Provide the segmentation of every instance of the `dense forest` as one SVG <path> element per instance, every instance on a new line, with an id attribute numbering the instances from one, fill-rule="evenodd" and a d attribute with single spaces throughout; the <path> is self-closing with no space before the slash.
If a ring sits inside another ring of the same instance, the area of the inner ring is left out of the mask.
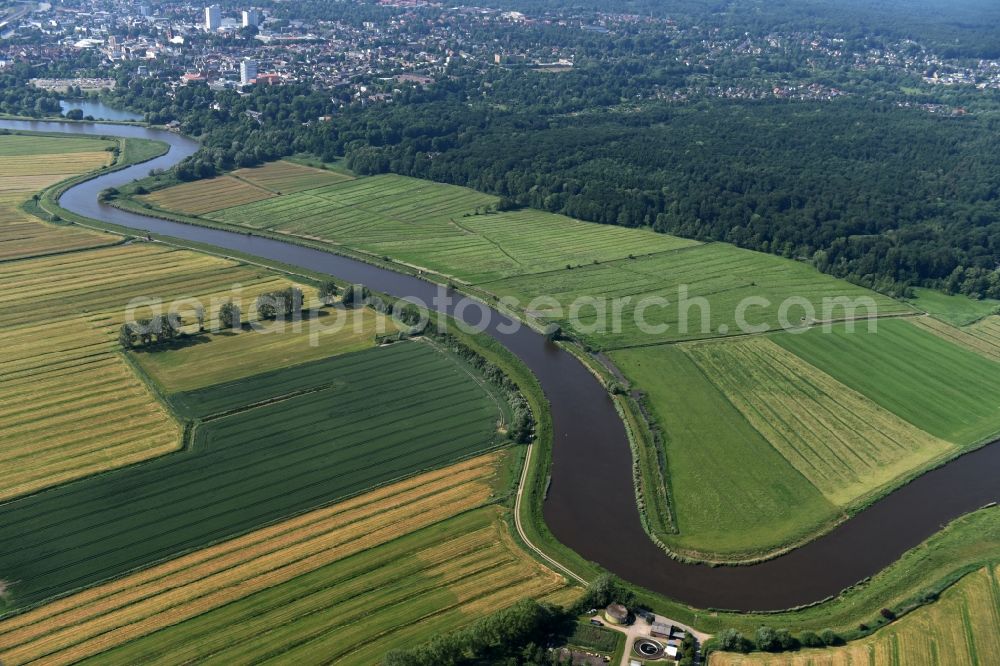
<path id="1" fill-rule="evenodd" d="M 363 174 L 391 172 L 468 186 L 504 197 L 506 206 L 529 206 L 596 222 L 658 230 L 812 261 L 819 269 L 897 295 L 913 285 L 936 286 L 978 297 L 1000 295 L 1000 117 L 943 116 L 853 99 L 825 102 L 762 101 L 659 105 L 626 114 L 618 110 L 555 111 L 574 102 L 561 88 L 537 91 L 533 106 L 505 111 L 488 104 L 468 104 L 475 81 L 461 78 L 431 88 L 407 91 L 398 104 L 340 109 L 329 123 L 314 120 L 335 110 L 331 99 L 301 86 L 257 88 L 250 94 L 214 93 L 203 86 L 185 86 L 171 99 L 139 84 L 115 92 L 117 102 L 146 112 L 153 123 L 181 118 L 184 131 L 203 138 L 204 150 L 177 169 L 180 179 L 193 179 L 299 152 L 314 153 L 328 160 L 346 155 L 348 166 Z M 531 98 L 530 85 L 518 93 L 511 83 L 508 99 Z M 206 110 L 214 100 L 222 110 Z"/>
<path id="2" fill-rule="evenodd" d="M 601 223 L 653 229 L 694 238 L 727 241 L 739 246 L 813 262 L 819 269 L 892 294 L 904 294 L 914 285 L 933 286 L 977 297 L 1000 297 L 1000 95 L 968 87 L 926 86 L 914 99 L 912 75 L 842 66 L 841 61 L 796 47 L 759 56 L 713 57 L 712 66 L 696 73 L 675 56 L 683 37 L 625 21 L 614 34 L 564 29 L 552 22 L 519 27 L 500 22 L 491 28 L 498 43 L 521 47 L 532 44 L 570 46 L 577 56 L 572 68 L 557 74 L 523 68 L 453 64 L 435 84 L 390 86 L 391 103 L 370 104 L 352 97 L 346 89 L 317 90 L 305 83 L 215 91 L 204 85 L 175 86 L 179 71 L 164 70 L 151 78 L 131 78 L 126 67 L 116 73 L 120 85 L 106 95 L 108 103 L 142 112 L 150 123 L 180 122 L 182 131 L 202 140 L 203 150 L 176 168 L 179 179 L 190 180 L 296 153 L 312 153 L 328 161 L 343 157 L 350 167 L 363 174 L 392 172 L 472 187 L 501 196 L 505 207 L 528 206 Z M 845 0 L 851 12 L 836 13 L 820 0 L 684 0 L 669 6 L 689 23 L 700 18 L 717 23 L 719 34 L 831 26 L 845 36 L 845 50 L 875 48 L 879 39 L 914 33 L 927 43 L 975 54 L 989 50 L 979 34 L 993 34 L 996 28 L 970 23 L 971 17 L 1000 15 L 1000 5 L 964 0 L 947 6 L 919 0 L 902 12 L 901 1 Z M 752 86 L 775 76 L 848 91 L 835 99 L 728 99 L 712 95 L 670 96 L 706 85 Z M 13 69 L 0 84 L 0 110 L 38 115 L 51 110 L 55 97 L 26 87 L 27 70 Z M 373 3 L 327 3 L 309 0 L 296 5 L 301 16 L 346 21 L 379 20 L 402 10 Z M 545 0 L 532 11 L 592 12 L 607 4 L 597 0 Z M 621 10 L 652 14 L 664 4 L 653 0 L 629 0 Z M 930 114 L 912 100 L 960 111 Z M 523 9 L 524 0 L 498 0 L 493 6 Z M 283 3 L 274 3 L 275 14 L 287 13 Z"/>

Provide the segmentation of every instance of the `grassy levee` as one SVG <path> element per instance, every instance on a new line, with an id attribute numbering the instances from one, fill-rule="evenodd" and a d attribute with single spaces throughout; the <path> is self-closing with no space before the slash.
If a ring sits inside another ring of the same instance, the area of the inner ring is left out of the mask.
<path id="1" fill-rule="evenodd" d="M 522 462 L 528 469 L 512 470 L 513 475 L 521 471 L 526 471 L 522 492 L 522 500 L 519 505 L 521 526 L 530 542 L 571 572 L 587 580 L 591 580 L 602 572 L 601 568 L 560 543 L 549 530 L 542 515 L 542 507 L 548 486 L 553 432 L 548 402 L 537 379 L 525 365 L 497 341 L 483 334 L 473 335 L 464 332 L 456 326 L 452 326 L 450 332 L 485 358 L 498 366 L 516 383 L 528 402 L 536 421 L 534 443 L 530 450 L 531 458 Z M 508 523 L 513 537 L 524 545 L 514 524 L 513 514 L 508 514 Z"/>
<path id="2" fill-rule="evenodd" d="M 709 633 L 716 633 L 731 627 L 751 636 L 762 625 L 799 632 L 808 630 L 818 632 L 829 627 L 848 639 L 858 638 L 884 625 L 887 621 L 879 614 L 882 608 L 893 609 L 897 615 L 903 615 L 932 601 L 939 594 L 965 575 L 987 565 L 996 564 L 1000 550 L 1000 507 L 989 507 L 960 517 L 879 573 L 830 599 L 798 609 L 764 613 L 740 613 L 694 608 L 640 588 L 635 588 L 638 600 L 660 613 Z M 869 630 L 859 630 L 860 623 L 865 623 Z"/>
<path id="3" fill-rule="evenodd" d="M 869 664 L 873 666 L 906 666 L 910 664 L 946 664 L 950 666 L 971 666 L 995 664 L 1000 660 L 1000 566 L 988 566 L 968 574 L 944 592 L 939 601 L 917 610 L 896 622 L 863 639 L 838 647 L 819 649 L 804 649 L 798 652 L 775 655 L 760 653 L 745 655 L 730 653 L 714 652 L 709 660 L 710 666 L 837 666 L 849 664 Z"/>
<path id="4" fill-rule="evenodd" d="M 18 544 L 0 555 L 0 567 L 13 583 L 9 590 L 14 608 L 23 608 L 231 536 L 401 478 L 494 448 L 501 440 L 496 430 L 497 406 L 466 371 L 431 348 L 414 342 L 338 357 L 309 366 L 327 372 L 325 388 L 316 391 L 315 375 L 305 376 L 298 386 L 283 383 L 278 372 L 242 384 L 244 390 L 235 401 L 224 384 L 215 394 L 199 392 L 202 403 L 197 415 L 208 415 L 204 405 L 229 411 L 257 401 L 268 405 L 198 425 L 191 443 L 181 452 L 58 487 L 2 505 L 0 532 L 5 543 Z M 295 397 L 269 402 L 291 392 Z"/>
<path id="5" fill-rule="evenodd" d="M 164 154 L 169 150 L 169 146 L 163 142 L 153 140 L 132 138 L 119 138 L 119 152 L 118 157 L 113 164 L 97 173 L 89 173 L 67 179 L 46 188 L 41 192 L 37 207 L 51 220 L 65 221 L 86 226 L 102 228 L 102 224 L 63 208 L 58 203 L 59 196 L 71 187 L 99 175 L 119 170 Z M 113 225 L 104 225 L 104 230 L 121 231 L 125 229 Z M 135 230 L 128 230 L 127 236 L 135 235 Z"/>

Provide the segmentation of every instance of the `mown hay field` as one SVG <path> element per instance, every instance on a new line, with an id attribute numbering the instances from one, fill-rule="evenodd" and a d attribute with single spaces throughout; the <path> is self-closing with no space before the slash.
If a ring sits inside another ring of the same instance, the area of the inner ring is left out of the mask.
<path id="1" fill-rule="evenodd" d="M 914 288 L 915 296 L 910 301 L 915 306 L 936 318 L 955 326 L 965 326 L 992 314 L 1000 313 L 1000 300 L 992 299 L 973 299 L 960 294 L 947 294 L 936 290 L 924 288 Z"/>
<path id="2" fill-rule="evenodd" d="M 776 336 L 772 339 L 784 348 L 917 427 L 935 436 L 960 445 L 969 445 L 1000 433 L 1000 364 L 972 351 L 952 343 L 906 320 L 898 319 L 878 321 L 877 332 L 869 333 L 863 325 L 853 332 L 844 326 L 835 326 L 829 331 L 814 329 L 801 334 Z"/>
<path id="3" fill-rule="evenodd" d="M 147 202 L 159 208 L 176 211 L 191 215 L 200 215 L 235 206 L 271 198 L 274 194 L 267 190 L 224 174 L 215 178 L 185 183 L 139 197 L 140 201 Z"/>
<path id="4" fill-rule="evenodd" d="M 71 176 L 86 172 L 109 164 L 113 158 L 112 153 L 104 149 L 116 144 L 99 139 L 42 137 L 4 134 L 0 136 L 0 261 L 52 254 L 115 243 L 116 237 L 76 227 L 59 226 L 47 223 L 21 210 L 22 203 L 40 189 Z"/>
<path id="5" fill-rule="evenodd" d="M 820 649 L 807 649 L 784 655 L 715 653 L 709 660 L 710 666 L 906 666 L 914 665 L 955 666 L 975 666 L 996 664 L 1000 651 L 1000 567 L 992 566 L 969 574 L 945 592 L 938 601 L 916 610 L 870 636 L 840 647 Z"/>
<path id="6" fill-rule="evenodd" d="M 0 196 L 0 261 L 54 254 L 117 243 L 119 239 L 113 236 L 73 226 L 59 226 L 45 222 L 23 211 L 20 207 L 26 197 L 19 195 Z M 0 176 L 0 190 L 5 189 L 8 178 Z"/>
<path id="7" fill-rule="evenodd" d="M 39 155 L 43 154 L 50 155 L 85 154 L 103 151 L 107 148 L 114 146 L 115 142 L 96 138 L 73 136 L 39 136 L 19 134 L 2 134 L 0 138 L 0 156 L 7 158 Z"/>
<path id="8" fill-rule="evenodd" d="M 561 317 L 553 304 L 543 304 L 534 310 L 571 331 L 571 304 L 580 297 L 608 299 L 605 307 L 609 316 L 614 310 L 610 298 L 631 299 L 622 304 L 621 328 L 617 328 L 612 317 L 598 316 L 593 306 L 579 307 L 577 334 L 595 347 L 610 349 L 739 333 L 739 306 L 748 298 L 764 299 L 742 311 L 747 325 L 775 330 L 781 328 L 781 305 L 788 298 L 810 303 L 816 320 L 837 319 L 853 316 L 885 315 L 912 312 L 907 305 L 821 273 L 806 264 L 721 244 L 708 244 L 650 255 L 494 282 L 486 286 L 493 294 L 516 297 L 522 306 L 541 296 L 554 298 L 562 311 Z M 795 327 L 804 323 L 805 308 L 791 300 L 784 325 Z M 640 312 L 648 329 L 644 332 L 636 315 L 637 305 L 651 303 Z M 835 303 L 841 297 L 860 305 L 856 309 Z M 666 299 L 666 304 L 645 300 L 654 297 Z"/>
<path id="9" fill-rule="evenodd" d="M 913 323 L 935 334 L 952 343 L 978 353 L 994 361 L 1000 361 L 1000 316 L 994 315 L 986 318 L 970 326 L 959 328 L 930 317 L 914 318 Z"/>
<path id="10" fill-rule="evenodd" d="M 496 204 L 496 198 L 464 188 L 394 175 L 368 177 L 213 213 L 209 219 L 323 240 L 382 255 L 471 282 L 481 282 L 530 273 L 660 251 L 698 244 L 690 241 L 651 232 L 591 224 L 534 210 L 475 215 Z"/>
<path id="11" fill-rule="evenodd" d="M 520 596 L 547 594 L 566 588 L 564 582 L 532 562 L 509 541 L 492 511 L 465 513 L 484 504 L 491 496 L 498 456 L 489 454 L 409 479 L 191 553 L 0 622 L 0 658 L 12 665 L 43 658 L 51 664 L 72 663 L 95 655 L 103 663 L 173 662 L 192 658 L 203 659 L 221 649 L 250 640 L 278 615 L 287 620 L 303 613 L 305 596 L 313 618 L 300 617 L 299 627 L 308 621 L 342 637 L 338 643 L 349 652 L 374 648 L 367 640 L 343 641 L 353 631 L 336 600 L 323 596 L 332 585 L 340 596 L 366 594 L 365 605 L 377 605 L 372 615 L 387 623 L 386 630 L 406 641 L 414 630 L 430 634 L 440 627 L 451 628 L 479 614 L 471 603 L 460 604 L 456 594 L 429 594 L 420 584 L 430 581 L 446 587 L 457 577 L 475 575 L 479 602 L 498 602 L 512 583 Z M 389 609 L 378 609 L 386 582 L 411 581 L 411 597 Z M 301 628 L 291 631 L 296 638 L 306 636 Z M 187 636 L 179 642 L 174 639 L 177 630 Z M 275 636 L 267 648 L 280 647 Z M 257 646 L 257 657 L 267 651 Z"/>
<path id="12" fill-rule="evenodd" d="M 315 663 L 374 664 L 390 649 L 411 646 L 530 596 L 543 599 L 565 591 L 565 580 L 536 564 L 513 544 L 497 519 L 497 509 L 478 509 L 321 568 L 95 657 L 93 663 L 124 664 L 138 662 L 232 664 L 267 663 Z"/>
<path id="13" fill-rule="evenodd" d="M 256 167 L 239 169 L 233 172 L 233 176 L 270 191 L 276 194 L 284 194 L 313 189 L 339 182 L 353 180 L 352 176 L 339 172 L 319 169 L 286 161 L 276 161 Z"/>
<path id="14" fill-rule="evenodd" d="M 425 343 L 411 342 L 342 356 L 311 364 L 297 382 L 283 381 L 281 372 L 241 381 L 237 392 L 229 384 L 199 393 L 197 415 L 203 416 L 266 401 L 267 405 L 204 422 L 195 431 L 194 440 L 181 452 L 0 504 L 0 542 L 13 545 L 0 554 L 0 570 L 10 583 L 7 596 L 12 608 L 22 608 L 259 527 L 399 479 L 492 449 L 500 443 L 498 405 L 460 365 Z"/>
<path id="15" fill-rule="evenodd" d="M 686 345 L 686 350 L 753 427 L 800 473 L 812 483 L 833 505 L 846 506 L 879 490 L 890 487 L 901 478 L 952 452 L 954 445 L 923 432 L 889 411 L 808 364 L 765 337 Z"/>
<path id="16" fill-rule="evenodd" d="M 507 277 L 564 269 L 567 265 L 578 266 L 695 246 L 698 242 L 649 231 L 588 223 L 541 211 L 523 210 L 453 219 L 454 223 L 465 234 L 444 239 L 435 238 L 388 241 L 371 245 L 367 249 L 444 273 L 458 276 L 492 291 L 491 281 Z"/>
<path id="17" fill-rule="evenodd" d="M 835 507 L 758 432 L 678 345 L 663 345 L 649 348 L 612 351 L 612 360 L 645 395 L 652 417 L 662 430 L 672 505 L 679 533 L 660 535 L 673 548 L 724 555 L 765 551 L 796 539 L 839 515 Z"/>
<path id="18" fill-rule="evenodd" d="M 495 198 L 461 188 L 398 176 L 377 176 L 346 181 L 319 188 L 217 212 L 208 216 L 212 219 L 253 228 L 267 229 L 359 247 L 382 241 L 414 237 L 441 237 L 461 235 L 462 231 L 450 224 L 450 219 L 494 202 Z"/>
<path id="19" fill-rule="evenodd" d="M 118 354 L 117 329 L 125 318 L 126 306 L 134 297 L 159 297 L 167 302 L 190 295 L 208 303 L 213 295 L 227 293 L 237 282 L 246 296 L 283 287 L 288 283 L 271 274 L 216 258 L 145 244 L 136 244 L 0 264 L 0 282 L 6 287 L 0 299 L 5 315 L 0 323 L 0 376 L 0 458 L 8 471 L 0 481 L 0 498 L 5 499 L 84 476 L 162 455 L 181 446 L 179 426 Z"/>
<path id="20" fill-rule="evenodd" d="M 206 332 L 188 343 L 156 350 L 136 350 L 133 357 L 162 390 L 168 393 L 189 391 L 243 378 L 256 374 L 373 347 L 375 333 L 388 333 L 399 329 L 392 319 L 367 308 L 348 309 L 336 308 L 324 310 L 314 318 L 304 318 L 301 323 L 289 322 L 256 322 L 254 330 Z"/>

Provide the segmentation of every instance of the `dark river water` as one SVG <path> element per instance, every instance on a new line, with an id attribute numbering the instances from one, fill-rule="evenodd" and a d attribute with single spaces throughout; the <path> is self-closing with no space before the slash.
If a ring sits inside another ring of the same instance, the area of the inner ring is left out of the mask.
<path id="1" fill-rule="evenodd" d="M 547 342 L 543 336 L 522 325 L 515 333 L 502 332 L 511 320 L 493 311 L 486 331 L 519 357 L 538 378 L 551 405 L 554 433 L 551 485 L 544 507 L 544 520 L 557 539 L 577 552 L 629 581 L 695 606 L 745 610 L 775 610 L 821 600 L 877 572 L 956 517 L 1000 499 L 1000 446 L 993 444 L 959 458 L 905 486 L 821 538 L 786 555 L 753 566 L 713 567 L 676 563 L 652 543 L 642 529 L 633 493 L 630 450 L 622 423 L 603 387 L 577 359 Z M 77 213 L 124 226 L 218 246 L 337 276 L 398 297 L 416 297 L 429 304 L 439 289 L 429 282 L 326 252 L 269 239 L 149 218 L 99 204 L 97 197 L 102 188 L 121 185 L 146 174 L 150 168 L 165 168 L 197 150 L 195 142 L 175 134 L 133 126 L 17 121 L 0 121 L 0 127 L 151 138 L 169 142 L 172 150 L 161 158 L 88 181 L 65 192 L 60 203 Z M 448 312 L 472 324 L 480 322 L 479 309 L 447 307 Z"/>
<path id="2" fill-rule="evenodd" d="M 68 111 L 77 109 L 82 111 L 84 117 L 89 116 L 99 120 L 122 121 L 143 121 L 143 116 L 132 112 L 118 109 L 108 106 L 101 101 L 93 100 L 60 100 L 60 108 L 64 114 Z"/>

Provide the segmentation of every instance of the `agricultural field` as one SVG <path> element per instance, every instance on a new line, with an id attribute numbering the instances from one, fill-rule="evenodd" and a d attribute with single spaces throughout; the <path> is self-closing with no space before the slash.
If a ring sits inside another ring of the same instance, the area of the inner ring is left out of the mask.
<path id="1" fill-rule="evenodd" d="M 321 187 L 339 182 L 353 179 L 353 177 L 339 172 L 315 168 L 287 161 L 278 161 L 269 163 L 256 167 L 239 169 L 233 172 L 232 176 L 241 180 L 279 195 L 292 193 Z"/>
<path id="2" fill-rule="evenodd" d="M 63 138 L 0 134 L 0 261 L 52 254 L 116 243 L 116 237 L 76 227 L 59 226 L 47 223 L 21 210 L 21 205 L 38 190 L 68 177 L 92 170 L 111 163 L 112 154 L 104 149 L 117 144 L 107 141 L 85 138 Z"/>
<path id="3" fill-rule="evenodd" d="M 186 416 L 206 419 L 195 427 L 190 445 L 175 454 L 50 489 L 0 505 L 0 542 L 15 544 L 0 555 L 10 608 L 21 609 L 254 529 L 400 479 L 493 449 L 504 441 L 497 429 L 504 417 L 499 403 L 468 370 L 428 343 L 408 342 L 338 357 L 177 396 L 175 402 Z"/>
<path id="4" fill-rule="evenodd" d="M 843 326 L 834 326 L 828 333 L 816 328 L 801 334 L 776 336 L 772 339 L 784 348 L 927 433 L 962 446 L 972 444 L 994 436 L 1000 431 L 1000 364 L 972 351 L 952 343 L 906 320 L 880 320 L 876 333 L 867 333 L 863 326 L 853 333 Z"/>
<path id="5" fill-rule="evenodd" d="M 561 216 L 535 211 L 476 214 L 496 204 L 496 198 L 463 188 L 393 175 L 366 177 L 290 194 L 246 205 L 235 206 L 206 215 L 208 219 L 327 241 L 392 258 L 470 282 L 483 282 L 509 276 L 553 270 L 561 268 L 696 245 L 696 242 L 644 231 L 584 223 Z M 153 196 L 170 197 L 175 187 Z M 270 187 L 265 181 L 254 180 Z"/>
<path id="6" fill-rule="evenodd" d="M 116 237 L 84 229 L 80 227 L 58 226 L 43 221 L 21 210 L 21 205 L 26 197 L 21 195 L 0 195 L 0 261 L 54 254 L 94 247 L 111 245 L 119 241 Z M 0 189 L 6 189 L 7 177 L 0 177 Z"/>
<path id="7" fill-rule="evenodd" d="M 453 219 L 455 224 L 465 235 L 446 238 L 397 240 L 373 244 L 366 249 L 443 273 L 456 276 L 496 293 L 491 281 L 512 276 L 535 274 L 632 256 L 636 256 L 694 246 L 697 242 L 644 230 L 624 229 L 620 227 L 587 223 L 563 216 L 539 211 L 523 210 Z M 545 276 L 537 276 L 544 285 Z"/>
<path id="8" fill-rule="evenodd" d="M 94 473 L 160 456 L 181 446 L 180 427 L 118 354 L 117 329 L 124 319 L 126 306 L 135 297 L 159 297 L 170 303 L 173 299 L 192 296 L 207 302 L 216 294 L 225 295 L 232 285 L 241 284 L 246 297 L 285 286 L 286 282 L 269 273 L 220 259 L 143 243 L 0 264 L 0 282 L 6 286 L 0 300 L 5 315 L 0 323 L 0 376 L 0 460 L 8 471 L 0 481 L 0 498 L 6 499 Z"/>
<path id="9" fill-rule="evenodd" d="M 990 566 L 968 575 L 944 593 L 938 601 L 916 610 L 870 636 L 841 647 L 803 650 L 782 655 L 714 653 L 709 661 L 710 666 L 903 666 L 917 664 L 957 666 L 994 664 L 1000 652 L 1000 567 Z"/>
<path id="10" fill-rule="evenodd" d="M 923 432 L 785 350 L 769 338 L 758 337 L 690 345 L 686 349 L 705 374 L 709 376 L 744 417 L 792 466 L 836 506 L 847 506 L 881 488 L 886 488 L 908 473 L 953 452 L 954 445 Z"/>
<path id="11" fill-rule="evenodd" d="M 617 330 L 611 317 L 598 318 L 592 306 L 580 308 L 578 334 L 594 347 L 610 349 L 738 333 L 738 306 L 747 298 L 767 299 L 753 304 L 743 312 L 747 325 L 772 330 L 780 327 L 780 304 L 790 298 L 810 303 L 816 320 L 834 320 L 852 316 L 879 316 L 912 312 L 908 305 L 820 273 L 805 264 L 721 244 L 709 244 L 539 275 L 522 276 L 485 285 L 492 293 L 517 298 L 523 305 L 540 296 L 553 297 L 559 304 L 534 308 L 540 315 L 573 330 L 567 321 L 574 301 L 581 297 L 608 298 L 607 313 L 614 312 L 610 299 L 631 299 L 622 305 L 622 326 Z M 667 304 L 651 303 L 641 314 L 651 330 L 642 332 L 635 317 L 637 304 L 650 297 L 666 298 Z M 786 314 L 787 325 L 795 327 L 810 322 L 802 318 L 806 310 L 800 305 L 792 305 Z M 834 303 L 841 296 L 859 304 L 856 310 Z"/>
<path id="12" fill-rule="evenodd" d="M 1000 300 L 989 299 L 975 300 L 960 294 L 951 295 L 935 290 L 918 287 L 915 291 L 915 297 L 909 300 L 916 307 L 928 313 L 934 317 L 955 326 L 965 326 L 992 314 L 1000 313 Z"/>
<path id="13" fill-rule="evenodd" d="M 289 322 L 259 322 L 257 330 L 206 332 L 189 343 L 153 351 L 135 350 L 133 356 L 144 372 L 166 393 L 189 391 L 219 383 L 228 382 L 259 373 L 374 347 L 374 335 L 394 331 L 399 329 L 392 319 L 367 308 L 349 309 L 337 308 L 324 310 L 313 319 L 305 318 L 299 326 Z"/>
<path id="14" fill-rule="evenodd" d="M 678 345 L 663 345 L 649 348 L 612 351 L 612 360 L 646 395 L 651 415 L 663 432 L 670 487 L 678 534 L 658 534 L 673 548 L 684 551 L 729 554 L 763 551 L 796 539 L 837 516 L 838 510 L 743 417 L 691 358 Z"/>
<path id="15" fill-rule="evenodd" d="M 275 195 L 267 190 L 227 175 L 222 175 L 215 178 L 184 183 L 173 187 L 138 197 L 140 201 L 151 204 L 155 207 L 172 210 L 191 215 L 201 215 L 230 207 L 271 198 Z"/>
<path id="16" fill-rule="evenodd" d="M 321 641 L 335 639 L 341 656 L 355 664 L 363 653 L 369 662 L 386 650 L 468 622 L 476 616 L 525 596 L 564 596 L 573 590 L 560 578 L 538 566 L 511 543 L 493 508 L 474 510 L 489 501 L 494 490 L 499 454 L 493 453 L 401 481 L 157 565 L 0 622 L 0 660 L 13 665 L 44 657 L 49 664 L 72 663 L 91 657 L 103 663 L 175 663 L 191 659 L 202 660 L 222 649 L 229 659 L 260 658 L 275 648 L 285 651 L 292 635 L 296 642 L 322 629 Z M 358 613 L 365 613 L 367 627 L 377 626 L 383 642 L 376 648 L 354 622 Z M 248 643 L 260 634 L 268 637 L 266 648 Z"/>
<path id="17" fill-rule="evenodd" d="M 994 361 L 1000 361 L 1000 316 L 993 315 L 978 321 L 974 324 L 963 328 L 959 328 L 930 317 L 914 318 L 913 323 L 935 334 L 952 343 L 978 353 Z"/>

